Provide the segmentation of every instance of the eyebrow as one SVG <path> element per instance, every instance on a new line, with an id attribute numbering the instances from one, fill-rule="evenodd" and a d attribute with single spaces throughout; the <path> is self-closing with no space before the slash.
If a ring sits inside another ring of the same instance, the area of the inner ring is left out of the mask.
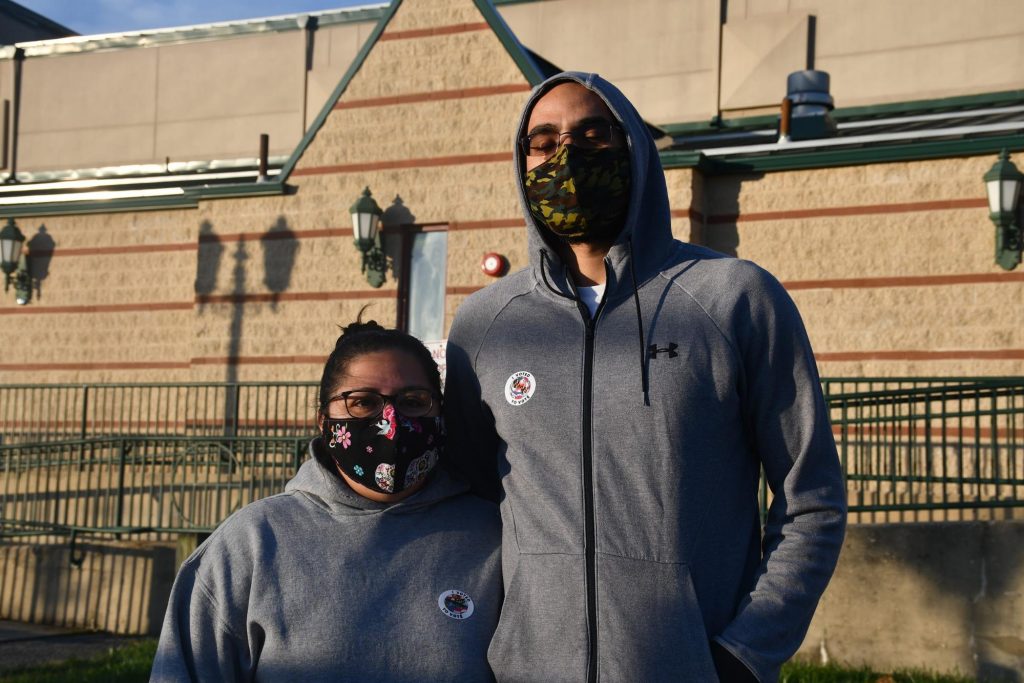
<path id="1" fill-rule="evenodd" d="M 612 124 L 617 122 L 608 119 L 607 117 L 600 115 L 596 115 L 582 119 L 574 126 L 573 130 L 592 124 L 599 123 Z M 544 123 L 533 127 L 527 134 L 527 136 L 542 132 L 558 131 L 558 127 L 551 123 Z"/>
<path id="2" fill-rule="evenodd" d="M 383 394 L 379 389 L 371 387 L 358 387 L 356 388 L 348 389 L 338 392 L 332 396 L 330 400 L 334 400 L 340 397 L 341 393 L 354 392 L 358 392 L 362 391 Z M 425 390 L 434 393 L 434 390 L 429 387 L 421 385 L 409 385 L 407 386 L 401 387 L 395 391 L 396 395 L 404 392 L 416 390 Z"/>

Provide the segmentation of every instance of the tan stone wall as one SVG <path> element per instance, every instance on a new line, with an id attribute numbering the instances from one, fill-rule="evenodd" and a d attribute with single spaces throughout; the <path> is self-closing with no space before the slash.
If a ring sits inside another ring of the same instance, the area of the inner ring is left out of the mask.
<path id="1" fill-rule="evenodd" d="M 552 0 L 502 6 L 501 13 L 523 44 L 561 68 L 599 73 L 616 84 L 631 100 L 644 117 L 655 123 L 708 120 L 717 112 L 719 3 L 714 0 L 635 0 L 625 3 L 614 0 Z"/>
<path id="2" fill-rule="evenodd" d="M 1024 65 L 1019 47 L 1024 39 L 1024 18 L 1016 4 L 993 0 L 967 3 L 956 0 L 911 0 L 904 2 L 874 0 L 852 3 L 841 0 L 741 0 L 728 4 L 722 44 L 721 108 L 753 114 L 762 106 L 777 107 L 785 93 L 787 73 L 808 67 L 808 52 L 813 55 L 813 67 L 829 72 L 836 106 L 845 107 L 1020 89 L 1024 83 Z M 809 22 L 814 21 L 814 44 L 810 44 Z"/>
<path id="3" fill-rule="evenodd" d="M 359 271 L 360 257 L 350 239 L 348 207 L 367 185 L 386 212 L 385 240 L 394 254 L 399 222 L 449 225 L 445 329 L 467 293 L 494 281 L 479 270 L 481 257 L 492 250 L 507 256 L 512 272 L 529 264 L 510 158 L 510 134 L 526 93 L 526 80 L 490 30 L 408 36 L 399 32 L 479 24 L 483 19 L 469 0 L 443 3 L 406 2 L 386 30 L 394 39 L 378 42 L 288 180 L 295 190 L 285 196 L 207 201 L 196 210 L 160 211 L 19 220 L 30 239 L 45 233 L 56 245 L 39 294 L 28 308 L 16 309 L 10 296 L 0 300 L 0 338 L 6 350 L 2 381 L 139 381 L 316 379 L 338 329 L 369 302 L 369 316 L 392 325 L 397 311 L 394 273 L 382 289 L 372 291 Z M 941 280 L 950 276 L 1001 274 L 992 261 L 992 227 L 983 208 L 969 205 L 984 198 L 980 178 L 994 159 L 981 157 L 776 173 L 745 177 L 704 175 L 685 168 L 667 172 L 674 235 L 760 262 L 789 286 L 805 318 L 825 375 L 968 374 L 1023 374 L 1022 361 L 997 355 L 1021 347 L 1021 284 L 1010 279 L 965 284 Z M 510 86 L 517 91 L 430 99 L 437 91 Z M 926 277 L 907 286 L 867 286 L 852 279 Z M 941 205 L 948 201 L 969 203 L 956 209 Z M 374 98 L 406 98 L 401 104 Z"/>
<path id="4" fill-rule="evenodd" d="M 85 540 L 77 544 L 76 553 L 85 559 L 80 567 L 71 566 L 69 546 L 66 542 L 55 541 L 51 544 L 0 543 L 0 618 L 20 621 L 51 624 L 73 628 L 102 630 L 116 633 L 156 635 L 159 631 L 176 569 L 174 547 L 166 544 L 99 541 Z"/>
<path id="5" fill-rule="evenodd" d="M 470 224 L 449 234 L 448 286 L 463 291 L 490 283 L 478 266 L 485 251 L 505 253 L 515 270 L 527 263 L 522 228 L 474 228 L 474 224 L 518 222 L 519 210 L 512 181 L 510 133 L 529 86 L 492 31 L 475 30 L 380 41 L 340 100 L 357 105 L 333 110 L 288 182 L 295 190 L 284 196 L 205 201 L 197 209 L 19 220 L 30 239 L 43 229 L 55 246 L 40 293 L 28 308 L 16 308 L 9 297 L 0 302 L 5 319 L 19 324 L 0 328 L 0 338 L 8 347 L 3 381 L 231 381 L 318 380 L 324 358 L 338 336 L 338 326 L 354 319 L 363 305 L 372 304 L 366 315 L 388 325 L 396 323 L 396 280 L 392 272 L 381 290 L 372 290 L 359 270 L 361 256 L 351 243 L 349 206 L 367 185 L 386 211 L 385 223 Z M 445 4 L 408 2 L 399 9 L 388 32 L 461 24 L 479 24 L 484 20 L 470 0 Z M 428 93 L 468 88 L 498 88 L 494 94 L 430 100 Z M 391 225 L 384 232 L 387 249 L 395 256 L 399 227 Z M 445 314 L 449 321 L 462 294 L 451 294 Z M 412 101 L 400 104 L 368 99 L 411 95 Z M 473 154 L 486 155 L 482 162 L 462 158 Z M 183 60 L 199 53 L 182 49 Z M 159 303 L 167 310 L 145 309 Z"/>
<path id="6" fill-rule="evenodd" d="M 1020 619 L 1024 581 L 1021 558 L 1024 523 L 1007 521 L 983 523 L 899 524 L 849 528 L 837 570 L 819 605 L 809 631 L 797 656 L 810 661 L 827 660 L 849 666 L 867 666 L 877 671 L 913 668 L 964 675 L 984 681 L 1015 680 L 1024 668 L 1024 622 Z"/>
<path id="7" fill-rule="evenodd" d="M 703 191 L 709 223 L 702 241 L 713 248 L 758 262 L 789 286 L 807 324 L 824 375 L 1024 374 L 1024 359 L 999 357 L 1000 352 L 1018 352 L 1024 344 L 1020 321 L 1024 315 L 1024 283 L 1007 276 L 993 261 L 994 229 L 988 217 L 981 177 L 996 159 L 992 156 L 770 173 L 760 176 L 706 178 Z M 827 360 L 833 353 L 853 353 L 862 356 L 876 351 L 903 357 Z M 974 276 L 993 281 L 961 283 L 952 276 Z M 935 356 L 948 351 L 963 356 L 946 360 Z M 918 278 L 894 285 L 883 278 Z"/>

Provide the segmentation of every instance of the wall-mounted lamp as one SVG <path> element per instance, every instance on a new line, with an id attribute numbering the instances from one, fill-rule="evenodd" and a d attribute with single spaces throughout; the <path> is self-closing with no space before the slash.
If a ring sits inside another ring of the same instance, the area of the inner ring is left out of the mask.
<path id="1" fill-rule="evenodd" d="M 30 302 L 32 285 L 28 264 L 28 260 L 23 248 L 25 238 L 12 218 L 8 218 L 7 224 L 0 232 L 0 267 L 4 273 L 5 285 L 5 292 L 9 290 L 12 281 L 15 288 L 16 301 L 17 305 L 24 305 Z"/>
<path id="2" fill-rule="evenodd" d="M 1022 182 L 1024 184 L 1024 176 L 1010 160 L 1005 148 L 1000 154 L 999 159 L 983 177 L 989 201 L 990 217 L 996 228 L 995 251 L 995 262 L 1006 270 L 1013 270 L 1021 261 L 1022 241 L 1021 227 L 1017 219 Z"/>
<path id="3" fill-rule="evenodd" d="M 373 197 L 367 186 L 363 192 L 350 209 L 356 248 L 362 253 L 362 272 L 366 274 L 367 281 L 373 288 L 379 288 L 386 281 L 385 274 L 387 267 L 387 259 L 381 248 L 380 241 L 378 237 L 378 229 L 383 212 Z"/>

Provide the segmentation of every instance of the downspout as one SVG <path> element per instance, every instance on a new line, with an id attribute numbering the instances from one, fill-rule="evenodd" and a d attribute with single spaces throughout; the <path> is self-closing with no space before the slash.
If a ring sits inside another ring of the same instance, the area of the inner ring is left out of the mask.
<path id="1" fill-rule="evenodd" d="M 303 80 L 302 123 L 302 130 L 300 136 L 305 134 L 308 126 L 307 115 L 309 91 L 308 93 L 309 74 L 313 67 L 315 40 L 315 32 L 318 26 L 318 19 L 314 16 L 306 15 L 298 19 L 299 25 L 304 31 L 304 57 Z"/>
<path id="2" fill-rule="evenodd" d="M 718 49 L 716 75 L 716 110 L 712 120 L 712 125 L 720 125 L 722 118 L 722 99 L 721 95 L 722 85 L 723 39 L 724 41 L 724 26 L 727 20 L 728 10 L 728 0 L 720 0 L 720 10 L 718 32 Z"/>
<path id="3" fill-rule="evenodd" d="M 10 169 L 5 183 L 16 183 L 18 142 L 19 142 L 19 126 L 22 72 L 25 55 L 23 48 L 15 48 L 13 59 L 14 72 L 13 85 L 13 97 L 10 148 Z"/>

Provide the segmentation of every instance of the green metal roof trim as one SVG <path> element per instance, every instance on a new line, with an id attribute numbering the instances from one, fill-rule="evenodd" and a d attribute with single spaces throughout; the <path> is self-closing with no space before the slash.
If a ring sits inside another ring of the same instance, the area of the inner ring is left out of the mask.
<path id="1" fill-rule="evenodd" d="M 301 157 L 312 142 L 353 78 L 362 66 L 403 0 L 394 0 L 365 43 L 296 148 L 285 163 L 278 176 L 283 183 L 289 177 Z M 524 76 L 532 86 L 542 82 L 543 77 L 539 69 L 508 27 L 489 0 L 473 0 L 487 23 L 497 36 Z"/>
<path id="2" fill-rule="evenodd" d="M 835 120 L 839 122 L 914 113 L 934 113 L 955 110 L 1004 105 L 1024 101 L 1024 90 L 1012 90 L 992 93 L 912 101 L 855 107 L 836 108 L 832 113 Z M 725 119 L 714 117 L 707 121 L 664 124 L 659 126 L 673 136 L 688 134 L 703 134 L 761 128 L 772 128 L 778 125 L 779 114 L 763 115 Z"/>
<path id="3" fill-rule="evenodd" d="M 545 78 L 540 67 L 535 63 L 530 54 L 507 25 L 490 0 L 474 0 L 475 4 L 490 27 L 531 86 L 535 86 L 542 82 Z"/>
<path id="4" fill-rule="evenodd" d="M 281 169 L 277 177 L 283 182 L 287 179 L 333 110 L 335 105 L 365 61 L 371 51 L 378 41 L 380 36 L 400 5 L 402 0 L 394 0 L 387 9 L 354 59 L 297 146 Z"/>
<path id="5" fill-rule="evenodd" d="M 0 216 L 10 217 L 73 215 L 176 209 L 195 209 L 201 200 L 237 197 L 266 196 L 285 194 L 287 189 L 284 183 L 275 179 L 271 181 L 227 184 L 201 187 L 186 188 L 181 195 L 155 197 L 38 203 L 0 207 Z"/>
<path id="6" fill-rule="evenodd" d="M 49 18 L 17 3 L 10 0 L 0 0 L 0 15 L 5 15 L 28 25 L 59 35 L 70 36 L 79 35 L 76 31 L 60 24 Z"/>
<path id="7" fill-rule="evenodd" d="M 39 216 L 169 209 L 174 208 L 196 208 L 200 200 L 232 197 L 261 196 L 287 193 L 285 182 L 333 110 L 335 105 L 376 44 L 403 0 L 395 1 L 381 13 L 376 26 L 305 134 L 272 181 L 229 184 L 186 189 L 184 195 L 168 197 L 122 199 L 82 202 L 57 202 L 5 207 L 0 210 L 0 216 Z M 489 0 L 473 0 L 476 6 L 531 85 L 536 85 L 545 78 L 526 50 L 518 41 Z"/>
<path id="8" fill-rule="evenodd" d="M 737 155 L 725 157 L 708 157 L 698 152 L 661 152 L 660 157 L 664 168 L 696 168 L 709 175 L 756 173 L 912 161 L 965 156 L 978 156 L 997 153 L 1004 148 L 1012 153 L 1024 150 L 1024 134 L 978 138 L 922 142 L 916 143 L 843 148 L 823 148 L 801 151 L 772 153 L 757 155 Z"/>

